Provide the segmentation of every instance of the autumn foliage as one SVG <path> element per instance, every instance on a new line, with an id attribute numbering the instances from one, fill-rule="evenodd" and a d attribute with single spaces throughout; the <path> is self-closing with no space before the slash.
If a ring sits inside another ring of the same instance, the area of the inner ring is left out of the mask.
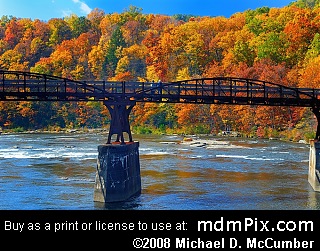
<path id="1" fill-rule="evenodd" d="M 71 16 L 64 18 L 54 18 L 46 21 L 4 16 L 0 19 L 0 69 L 27 71 L 48 74 L 80 80 L 147 81 L 172 81 L 203 77 L 232 76 L 259 79 L 294 87 L 320 88 L 320 9 L 318 1 L 306 1 L 300 0 L 282 8 L 274 8 L 264 7 L 235 14 L 228 18 L 220 16 L 216 17 L 183 15 L 168 16 L 156 14 L 143 14 L 142 9 L 133 6 L 121 13 L 106 14 L 101 9 L 95 9 L 86 17 Z M 293 140 L 305 139 L 312 136 L 316 124 L 312 112 L 304 108 L 282 107 L 174 104 L 160 104 L 142 103 L 135 106 L 130 116 L 132 127 L 137 128 L 148 128 L 152 131 L 188 133 L 218 133 L 226 129 L 239 132 L 246 136 L 273 137 L 283 136 Z M 103 104 L 92 102 L 69 103 L 23 102 L 0 102 L 0 125 L 3 129 L 18 128 L 27 129 L 97 127 L 107 126 L 109 122 L 109 115 Z"/>

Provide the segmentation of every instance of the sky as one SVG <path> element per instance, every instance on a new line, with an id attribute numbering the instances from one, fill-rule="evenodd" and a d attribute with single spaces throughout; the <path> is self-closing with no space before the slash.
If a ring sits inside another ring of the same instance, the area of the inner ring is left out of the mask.
<path id="1" fill-rule="evenodd" d="M 280 8 L 286 6 L 295 0 L 0 0 L 0 18 L 4 15 L 9 16 L 13 16 L 19 18 L 24 18 L 39 19 L 43 21 L 47 21 L 52 18 L 61 18 L 74 14 L 78 16 L 87 16 L 93 9 L 97 8 L 102 10 L 107 14 L 116 12 L 121 13 L 129 9 L 130 5 L 141 9 L 143 14 L 161 14 L 168 15 L 181 14 L 201 16 L 223 16 L 228 17 L 238 12 L 243 12 L 249 9 L 253 10 L 257 8 L 266 6 Z"/>

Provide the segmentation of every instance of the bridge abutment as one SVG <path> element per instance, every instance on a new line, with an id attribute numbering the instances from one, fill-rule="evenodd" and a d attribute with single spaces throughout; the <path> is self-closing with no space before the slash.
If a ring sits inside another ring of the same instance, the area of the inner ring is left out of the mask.
<path id="1" fill-rule="evenodd" d="M 132 197 L 141 193 L 141 180 L 140 173 L 139 150 L 138 152 L 139 142 L 130 142 L 125 144 L 116 143 L 103 145 L 98 145 L 98 151 L 97 168 L 95 180 L 94 195 L 94 201 L 106 203 L 109 202 L 118 202 L 125 201 Z"/>
<path id="2" fill-rule="evenodd" d="M 309 161 L 309 167 L 308 180 L 313 189 L 320 192 L 320 171 L 320 142 L 317 140 L 310 140 L 310 144 Z"/>

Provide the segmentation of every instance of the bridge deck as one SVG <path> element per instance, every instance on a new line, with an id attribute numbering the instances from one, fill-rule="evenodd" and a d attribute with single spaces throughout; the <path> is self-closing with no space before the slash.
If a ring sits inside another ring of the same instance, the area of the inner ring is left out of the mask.
<path id="1" fill-rule="evenodd" d="M 282 106 L 290 106 L 313 107 L 318 106 L 320 94 L 320 89 L 302 88 L 294 88 L 259 80 L 226 77 L 216 78 L 206 78 L 167 83 L 135 82 L 86 81 L 76 81 L 64 78 L 39 74 L 23 72 L 0 71 L 1 80 L 0 89 L 0 100 L 9 101 L 24 101 L 28 100 L 33 101 L 84 101 L 89 100 L 109 102 L 119 101 L 150 102 L 187 103 L 220 104 L 257 105 Z"/>

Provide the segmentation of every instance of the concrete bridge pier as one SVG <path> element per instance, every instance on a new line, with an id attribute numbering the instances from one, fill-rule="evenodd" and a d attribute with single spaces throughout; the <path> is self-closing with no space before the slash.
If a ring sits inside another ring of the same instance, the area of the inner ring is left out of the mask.
<path id="1" fill-rule="evenodd" d="M 111 120 L 107 144 L 98 146 L 98 152 L 97 167 L 94 190 L 94 201 L 106 203 L 109 202 L 122 202 L 127 200 L 134 196 L 138 196 L 141 192 L 141 179 L 140 172 L 139 149 L 139 142 L 134 142 L 132 139 L 128 116 L 134 104 L 122 103 L 115 103 L 113 104 L 105 103 L 111 115 Z M 129 135 L 129 142 L 124 142 L 124 131 Z M 115 142 L 111 142 L 112 134 L 116 134 L 116 138 Z"/>
<path id="2" fill-rule="evenodd" d="M 314 190 L 320 192 L 320 147 L 320 143 L 318 140 L 314 139 L 315 140 L 310 140 L 310 144 L 309 161 L 309 167 L 308 180 L 310 184 Z"/>
<path id="3" fill-rule="evenodd" d="M 115 144 L 98 145 L 98 151 L 97 168 L 95 180 L 94 195 L 94 201 L 106 203 L 109 202 L 118 202 L 125 201 L 132 197 L 141 193 L 141 180 L 140 173 L 139 150 L 138 152 L 139 142 L 132 142 L 125 144 Z"/>

